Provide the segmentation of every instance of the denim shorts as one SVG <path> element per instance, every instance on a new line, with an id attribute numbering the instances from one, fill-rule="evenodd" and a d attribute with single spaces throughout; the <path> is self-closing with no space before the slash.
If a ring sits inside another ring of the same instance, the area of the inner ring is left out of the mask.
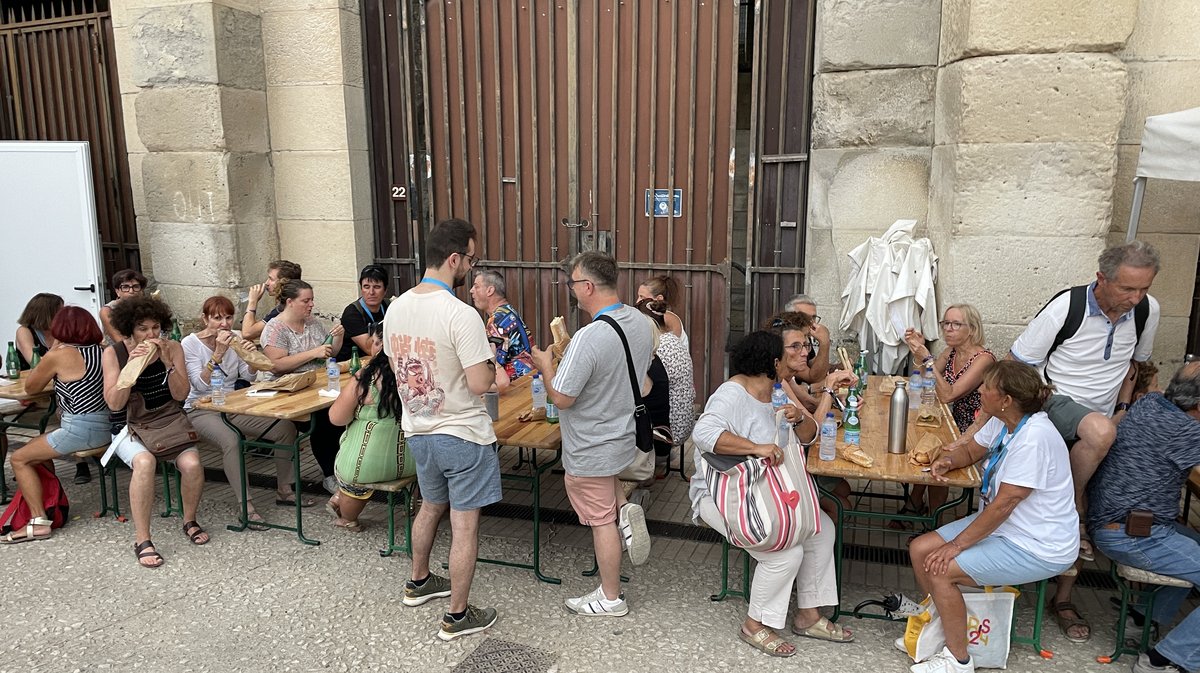
<path id="1" fill-rule="evenodd" d="M 60 427 L 47 435 L 47 441 L 58 454 L 63 456 L 82 451 L 106 446 L 111 441 L 109 418 L 109 412 L 103 411 L 85 414 L 62 414 Z"/>
<path id="2" fill-rule="evenodd" d="M 424 500 L 436 504 L 448 503 L 455 512 L 473 510 L 501 501 L 502 495 L 498 455 L 492 444 L 477 444 L 451 435 L 434 434 L 406 436 L 407 445 L 414 458 L 421 495 Z"/>
<path id="3" fill-rule="evenodd" d="M 1038 581 L 1057 576 L 1074 564 L 1070 562 L 1058 564 L 1045 562 L 1002 537 L 991 535 L 964 550 L 954 559 L 962 570 L 979 586 L 1013 586 Z M 979 514 L 978 512 L 938 528 L 936 532 L 945 541 L 952 540 L 972 523 Z"/>

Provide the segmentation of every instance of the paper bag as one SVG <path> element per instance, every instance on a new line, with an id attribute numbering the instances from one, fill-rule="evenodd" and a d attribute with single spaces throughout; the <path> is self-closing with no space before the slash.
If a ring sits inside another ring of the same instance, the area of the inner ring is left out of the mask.
<path id="1" fill-rule="evenodd" d="M 259 372 L 272 370 L 275 364 L 252 343 L 241 338 L 235 335 L 230 342 L 230 346 L 249 367 L 253 370 Z"/>
<path id="2" fill-rule="evenodd" d="M 257 383 L 249 388 L 250 391 L 275 390 L 282 392 L 297 392 L 313 386 L 317 380 L 317 370 L 311 370 L 307 372 L 287 374 L 275 380 Z"/>
<path id="3" fill-rule="evenodd" d="M 143 342 L 149 348 L 145 354 L 135 357 L 131 357 L 121 371 L 116 386 L 118 390 L 122 390 L 132 388 L 140 375 L 157 353 L 158 349 L 157 345 L 152 342 Z"/>

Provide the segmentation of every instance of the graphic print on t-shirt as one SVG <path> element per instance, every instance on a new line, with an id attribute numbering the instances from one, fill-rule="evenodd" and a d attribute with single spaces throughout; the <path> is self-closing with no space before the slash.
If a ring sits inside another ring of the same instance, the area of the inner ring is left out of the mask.
<path id="1" fill-rule="evenodd" d="M 440 414 L 445 400 L 445 392 L 437 383 L 437 347 L 432 339 L 420 337 L 414 339 L 411 335 L 394 334 L 389 337 L 398 389 L 407 413 L 423 417 L 430 417 Z"/>

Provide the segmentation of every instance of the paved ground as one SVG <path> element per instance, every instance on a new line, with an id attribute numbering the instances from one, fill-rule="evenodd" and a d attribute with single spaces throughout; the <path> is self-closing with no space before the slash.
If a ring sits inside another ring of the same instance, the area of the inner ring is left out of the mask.
<path id="1" fill-rule="evenodd" d="M 0 671 L 309 671 L 389 670 L 412 671 L 705 671 L 750 669 L 761 671 L 906 671 L 906 660 L 890 643 L 904 630 L 901 623 L 847 619 L 857 642 L 840 645 L 800 639 L 798 657 L 778 661 L 750 649 L 736 638 L 746 605 L 740 598 L 714 603 L 707 598 L 720 586 L 720 545 L 657 536 L 649 565 L 626 569 L 631 614 L 618 620 L 571 616 L 562 608 L 562 599 L 590 591 L 597 583 L 578 574 L 591 565 L 590 535 L 578 526 L 563 523 L 543 526 L 544 564 L 548 573 L 564 578 L 562 587 L 537 582 L 529 571 L 479 564 L 472 601 L 500 609 L 500 620 L 491 631 L 444 644 L 435 637 L 444 602 L 408 609 L 399 600 L 410 563 L 402 554 L 382 559 L 376 551 L 385 537 L 384 506 L 372 503 L 364 514 L 367 531 L 357 534 L 332 529 L 320 506 L 307 511 L 308 531 L 324 543 L 317 548 L 300 545 L 293 534 L 277 531 L 233 533 L 223 527 L 235 519 L 232 492 L 225 483 L 209 483 L 199 517 L 214 537 L 208 546 L 192 547 L 179 529 L 180 517 L 153 520 L 154 540 L 168 561 L 158 570 L 139 569 L 132 554 L 132 524 L 91 517 L 98 504 L 98 487 L 70 485 L 73 465 L 58 467 L 72 499 L 72 521 L 49 540 L 0 549 L 0 581 L 10 588 L 4 611 L 8 636 L 0 647 Z M 1079 590 L 1077 601 L 1096 626 L 1089 644 L 1071 645 L 1049 623 L 1044 644 L 1056 656 L 1044 661 L 1027 646 L 1015 646 L 1009 659 L 1009 671 L 1126 671 L 1129 657 L 1111 666 L 1096 665 L 1094 658 L 1111 650 L 1115 613 L 1107 604 L 1111 590 Z M 914 591 L 910 570 L 894 563 L 847 563 L 847 604 L 897 589 Z M 481 555 L 529 561 L 531 526 L 527 521 L 487 517 Z M 678 500 L 685 484 L 677 478 L 657 485 L 648 509 L 652 519 L 679 522 Z M 437 562 L 447 559 L 449 536 L 443 531 L 433 552 Z M 562 478 L 547 486 L 546 506 L 557 507 Z M 259 506 L 269 518 L 283 522 L 290 512 L 272 505 Z M 1018 619 L 1031 624 L 1032 607 L 1022 598 Z M 862 536 L 855 543 L 889 545 L 883 538 Z M 272 503 L 271 492 L 255 489 L 260 503 Z M 529 495 L 515 490 L 510 496 L 518 505 Z M 733 562 L 734 582 L 740 574 L 740 562 Z"/>

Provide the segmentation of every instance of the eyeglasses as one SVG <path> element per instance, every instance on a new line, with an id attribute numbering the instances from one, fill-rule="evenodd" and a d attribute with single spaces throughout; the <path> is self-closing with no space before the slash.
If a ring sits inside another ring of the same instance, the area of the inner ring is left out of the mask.
<path id="1" fill-rule="evenodd" d="M 965 327 L 967 327 L 965 323 L 954 321 L 942 321 L 938 323 L 941 328 L 946 331 L 956 331 Z"/>
<path id="2" fill-rule="evenodd" d="M 567 288 L 573 289 L 574 284 L 582 282 L 586 282 L 594 284 L 594 282 L 588 279 L 584 278 L 575 279 L 577 278 L 571 278 L 566 281 Z"/>
<path id="3" fill-rule="evenodd" d="M 785 346 L 785 349 L 794 352 L 810 352 L 813 350 L 813 346 L 811 342 L 806 341 L 804 342 L 796 342 Z"/>
<path id="4" fill-rule="evenodd" d="M 139 292 L 142 290 L 142 286 L 139 284 L 121 284 L 117 289 L 124 292 Z"/>
<path id="5" fill-rule="evenodd" d="M 480 257 L 463 252 L 464 253 L 460 253 L 467 261 L 470 267 L 473 268 L 478 264 L 481 258 Z"/>
<path id="6" fill-rule="evenodd" d="M 822 319 L 820 315 L 813 314 L 815 315 L 810 316 L 811 320 L 814 325 L 817 324 L 821 323 Z"/>

